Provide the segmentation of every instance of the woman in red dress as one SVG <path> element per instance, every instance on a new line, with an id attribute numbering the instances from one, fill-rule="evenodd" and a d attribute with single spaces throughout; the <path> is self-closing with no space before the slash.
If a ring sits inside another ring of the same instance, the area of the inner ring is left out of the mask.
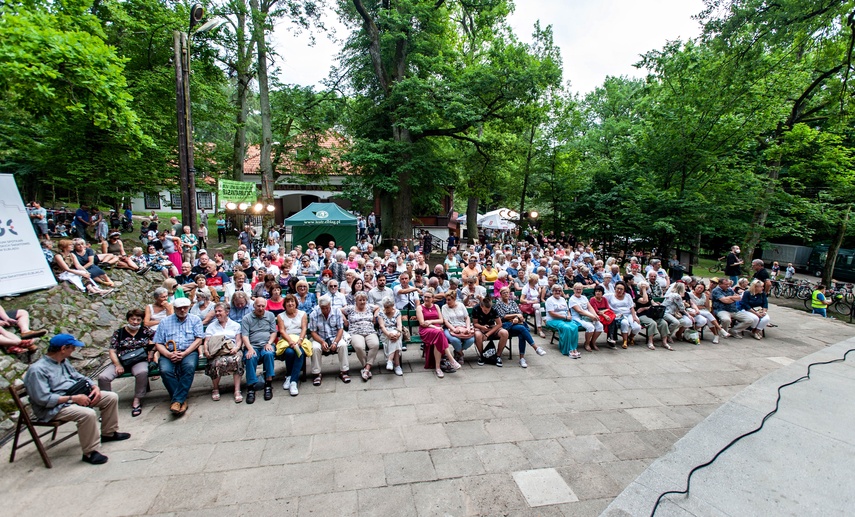
<path id="1" fill-rule="evenodd" d="M 425 369 L 435 369 L 436 377 L 443 378 L 444 374 L 440 367 L 442 356 L 446 356 L 449 364 L 454 370 L 460 369 L 461 365 L 454 359 L 451 348 L 443 331 L 443 325 L 444 321 L 438 307 L 433 303 L 435 292 L 431 287 L 424 291 L 424 303 L 417 305 L 416 313 L 419 324 L 419 335 L 425 346 Z"/>

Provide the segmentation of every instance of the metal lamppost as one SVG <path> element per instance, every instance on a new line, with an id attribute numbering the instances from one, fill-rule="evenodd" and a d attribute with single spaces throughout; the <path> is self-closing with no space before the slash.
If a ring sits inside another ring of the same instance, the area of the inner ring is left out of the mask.
<path id="1" fill-rule="evenodd" d="M 205 12 L 201 4 L 194 4 L 190 11 L 189 27 L 187 33 L 179 31 L 174 31 L 174 57 L 176 76 L 176 109 L 178 130 L 179 174 L 182 204 L 182 223 L 190 227 L 193 234 L 197 232 L 196 201 L 193 131 L 191 112 L 190 87 L 190 60 L 192 36 L 194 27 L 203 19 Z M 209 20 L 197 29 L 194 33 L 201 33 L 217 27 L 222 21 L 216 20 Z"/>

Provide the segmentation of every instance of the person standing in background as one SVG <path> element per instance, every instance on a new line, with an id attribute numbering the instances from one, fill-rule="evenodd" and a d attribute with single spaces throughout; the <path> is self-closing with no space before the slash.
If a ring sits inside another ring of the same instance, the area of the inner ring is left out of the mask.
<path id="1" fill-rule="evenodd" d="M 218 243 L 226 243 L 226 222 L 224 214 L 222 212 L 216 221 L 217 231 Z"/>

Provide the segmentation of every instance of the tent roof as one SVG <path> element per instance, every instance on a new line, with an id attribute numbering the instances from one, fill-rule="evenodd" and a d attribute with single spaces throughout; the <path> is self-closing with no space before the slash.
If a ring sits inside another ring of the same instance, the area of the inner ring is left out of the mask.
<path id="1" fill-rule="evenodd" d="M 357 217 L 349 213 L 334 203 L 322 203 L 314 202 L 299 212 L 286 219 L 285 224 L 289 226 L 300 225 L 356 225 Z"/>

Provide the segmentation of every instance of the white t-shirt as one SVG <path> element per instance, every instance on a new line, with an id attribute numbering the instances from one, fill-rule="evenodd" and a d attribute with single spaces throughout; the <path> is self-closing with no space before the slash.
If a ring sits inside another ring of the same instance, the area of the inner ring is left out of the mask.
<path id="1" fill-rule="evenodd" d="M 610 294 L 605 296 L 615 314 L 629 316 L 634 306 L 634 301 L 628 294 L 624 294 L 623 300 L 618 300 L 614 294 Z"/>
<path id="2" fill-rule="evenodd" d="M 567 300 L 563 297 L 556 298 L 555 296 L 551 296 L 546 299 L 545 305 L 546 311 L 546 320 L 549 321 L 555 319 L 550 314 L 550 312 L 558 313 L 563 315 L 567 315 L 569 311 L 568 307 Z"/>
<path id="3" fill-rule="evenodd" d="M 584 311 L 589 311 L 589 303 L 587 298 L 583 295 L 577 296 L 573 295 L 568 299 L 568 304 L 572 314 L 572 319 L 580 319 L 584 316 L 577 311 L 580 309 Z"/>

